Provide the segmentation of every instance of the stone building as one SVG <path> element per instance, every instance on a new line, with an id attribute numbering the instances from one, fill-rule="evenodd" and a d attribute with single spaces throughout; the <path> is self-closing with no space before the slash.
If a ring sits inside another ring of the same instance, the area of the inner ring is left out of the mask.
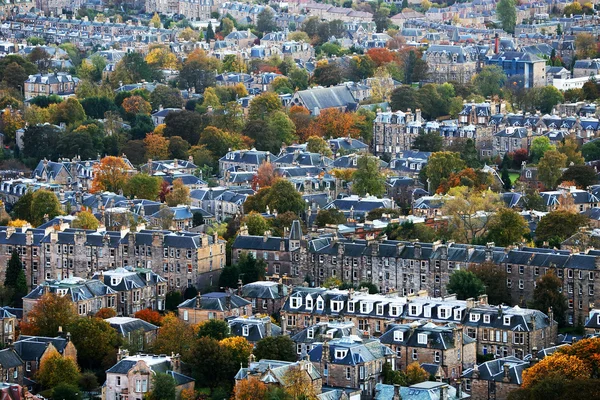
<path id="1" fill-rule="evenodd" d="M 394 111 L 378 112 L 373 124 L 373 144 L 372 146 L 373 154 L 378 156 L 387 155 L 391 156 L 407 150 L 411 150 L 414 142 L 419 133 L 419 125 L 414 125 L 413 122 L 420 123 L 422 122 L 420 110 L 416 109 L 414 115 L 409 108 L 405 113 L 401 111 Z"/>
<path id="2" fill-rule="evenodd" d="M 8 344 L 13 343 L 16 337 L 17 317 L 8 307 L 0 307 L 0 342 L 4 345 Z"/>
<path id="3" fill-rule="evenodd" d="M 304 328 L 291 337 L 296 346 L 296 352 L 299 358 L 303 357 L 319 344 L 327 340 L 338 339 L 357 334 L 355 323 L 349 322 L 328 321 L 330 322 L 320 322 L 314 325 Z"/>
<path id="4" fill-rule="evenodd" d="M 69 229 L 68 223 L 41 229 L 0 227 L 0 276 L 5 272 L 5 268 L 14 248 L 18 251 L 24 266 L 28 285 L 35 288 L 39 284 L 47 280 L 59 280 L 69 277 L 91 278 L 97 272 L 128 266 L 146 268 L 163 277 L 168 285 L 168 290 L 180 290 L 191 285 L 201 288 L 209 287 L 215 284 L 225 263 L 225 243 L 215 235 L 186 232 L 170 232 L 155 230 L 145 230 L 141 224 L 135 232 L 124 227 L 117 231 L 89 231 L 78 229 Z"/>
<path id="5" fill-rule="evenodd" d="M 190 389 L 193 391 L 195 382 L 193 378 L 181 374 L 181 364 L 179 355 L 170 356 L 160 355 L 141 355 L 129 356 L 126 351 L 122 351 L 118 356 L 119 360 L 115 365 L 106 371 L 106 381 L 102 388 L 102 398 L 107 399 L 122 399 L 126 397 L 130 400 L 143 400 L 153 388 L 153 376 L 157 373 L 165 373 L 173 377 L 176 383 L 176 393 L 177 398 L 183 389 Z"/>
<path id="6" fill-rule="evenodd" d="M 464 335 L 460 325 L 450 324 L 443 326 L 437 326 L 431 323 L 416 323 L 407 324 L 389 324 L 386 331 L 380 338 L 381 342 L 389 346 L 394 353 L 392 364 L 393 368 L 399 370 L 405 370 L 408 365 L 415 362 L 421 364 L 435 365 L 442 371 L 437 378 L 445 380 L 458 378 L 464 369 L 472 367 L 476 362 L 476 340 Z"/>
<path id="7" fill-rule="evenodd" d="M 327 377 L 327 385 L 340 388 L 358 389 L 362 390 L 362 398 L 372 398 L 375 389 L 375 385 L 381 381 L 383 364 L 391 361 L 393 354 L 389 348 L 376 339 L 363 340 L 355 336 L 331 340 L 317 345 L 307 354 L 313 365 L 322 375 Z"/>
<path id="8" fill-rule="evenodd" d="M 74 95 L 76 87 L 79 82 L 79 79 L 66 73 L 55 73 L 53 74 L 42 74 L 30 75 L 23 85 L 25 99 L 28 100 L 40 95 L 47 96 L 53 95 L 64 96 Z"/>
<path id="9" fill-rule="evenodd" d="M 249 317 L 245 316 L 239 316 L 241 317 L 231 318 L 227 321 L 229 325 L 231 336 L 237 336 L 245 338 L 250 343 L 254 345 L 264 338 L 272 336 L 277 336 L 281 334 L 281 328 L 278 326 L 272 323 L 270 315 L 262 317 L 254 316 Z"/>
<path id="10" fill-rule="evenodd" d="M 24 376 L 24 362 L 14 348 L 7 348 L 0 351 L 0 376 L 2 377 L 2 381 L 6 383 L 15 383 L 23 386 Z"/>
<path id="11" fill-rule="evenodd" d="M 529 362 L 513 357 L 506 357 L 489 361 L 465 371 L 462 377 L 462 390 L 474 399 L 487 399 L 506 400 L 510 392 L 520 388 L 521 387 L 523 370 L 529 367 Z"/>
<path id="12" fill-rule="evenodd" d="M 116 311 L 117 297 L 117 292 L 98 280 L 86 280 L 82 278 L 68 278 L 59 281 L 53 280 L 47 281 L 38 286 L 23 298 L 23 307 L 24 319 L 27 320 L 28 314 L 46 293 L 51 293 L 61 297 L 67 296 L 72 301 L 74 310 L 79 316 L 95 315 L 101 308 L 110 308 Z"/>
<path id="13" fill-rule="evenodd" d="M 478 50 L 476 46 L 440 45 L 430 45 L 423 57 L 427 63 L 429 75 L 435 83 L 443 83 L 451 81 L 461 83 L 470 82 L 473 76 L 476 74 L 478 66 Z"/>
<path id="14" fill-rule="evenodd" d="M 239 291 L 238 295 L 251 302 L 253 313 L 267 314 L 269 315 L 278 314 L 282 307 L 288 294 L 288 287 L 281 282 L 263 281 L 259 281 L 243 285 Z"/>
<path id="15" fill-rule="evenodd" d="M 130 346 L 136 346 L 142 351 L 150 347 L 158 335 L 159 327 L 141 319 L 128 317 L 111 317 L 104 320 L 114 329 L 119 333 Z"/>
<path id="16" fill-rule="evenodd" d="M 257 379 L 272 386 L 285 387 L 286 385 L 284 377 L 291 370 L 298 370 L 305 374 L 306 379 L 312 386 L 315 393 L 321 393 L 323 384 L 322 379 L 323 375 L 319 372 L 318 368 L 314 368 L 312 363 L 307 360 L 303 360 L 295 362 L 282 361 L 276 360 L 265 360 L 255 361 L 255 357 L 252 353 L 249 358 L 248 368 L 242 367 L 235 376 L 235 386 L 241 382 L 248 379 Z"/>
<path id="17" fill-rule="evenodd" d="M 24 362 L 24 377 L 35 381 L 40 361 L 45 355 L 55 350 L 64 358 L 77 359 L 77 350 L 71 341 L 69 334 L 64 338 L 59 336 L 54 338 L 38 336 L 30 336 L 20 335 L 19 340 L 14 343 L 14 349 Z"/>
<path id="18" fill-rule="evenodd" d="M 178 306 L 178 314 L 179 318 L 193 325 L 213 319 L 217 319 L 224 320 L 229 317 L 248 316 L 252 316 L 252 307 L 250 302 L 236 295 L 230 293 L 214 292 L 213 293 L 199 294 L 194 298 L 186 300 Z"/>
<path id="19" fill-rule="evenodd" d="M 120 267 L 113 270 L 96 273 L 92 278 L 102 282 L 117 293 L 117 314 L 124 316 L 131 316 L 137 312 L 147 308 L 160 311 L 164 310 L 165 300 L 167 289 L 167 281 L 159 275 L 146 268 Z"/>

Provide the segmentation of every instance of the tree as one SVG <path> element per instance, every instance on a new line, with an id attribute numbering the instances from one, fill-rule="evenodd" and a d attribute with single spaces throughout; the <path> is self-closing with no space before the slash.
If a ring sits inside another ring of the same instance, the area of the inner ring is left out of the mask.
<path id="1" fill-rule="evenodd" d="M 23 296 L 27 295 L 27 284 L 22 263 L 16 249 L 14 249 L 6 269 L 4 286 L 11 289 L 13 294 L 12 305 L 20 306 Z"/>
<path id="2" fill-rule="evenodd" d="M 295 347 L 294 343 L 289 336 L 269 336 L 271 337 L 266 337 L 258 341 L 254 349 L 254 354 L 256 359 L 260 360 L 264 359 L 286 361 L 296 361 Z"/>
<path id="3" fill-rule="evenodd" d="M 317 84 L 326 87 L 333 86 L 338 84 L 342 82 L 343 78 L 343 71 L 341 67 L 335 62 L 330 63 L 326 61 L 317 62 L 317 66 L 313 72 L 312 81 Z"/>
<path id="4" fill-rule="evenodd" d="M 163 318 L 158 311 L 150 309 L 151 308 L 146 308 L 136 312 L 134 315 L 135 318 L 138 318 L 145 321 L 157 326 L 160 326 L 162 323 L 162 318 Z"/>
<path id="5" fill-rule="evenodd" d="M 208 126 L 201 133 L 199 141 L 199 145 L 203 145 L 217 157 L 221 157 L 228 153 L 231 150 L 237 150 L 245 148 L 246 146 L 241 135 L 225 131 L 212 126 Z"/>
<path id="6" fill-rule="evenodd" d="M 94 165 L 94 178 L 92 182 L 92 192 L 104 191 L 108 191 L 116 193 L 123 190 L 127 182 L 129 168 L 122 157 L 108 156 L 101 159 L 100 163 Z"/>
<path id="7" fill-rule="evenodd" d="M 500 67 L 494 65 L 492 66 L 484 66 L 481 71 L 474 79 L 474 83 L 480 93 L 485 97 L 490 97 L 501 94 L 501 89 L 506 81 L 506 75 Z M 513 0 L 504 0 L 507 1 L 515 1 Z"/>
<path id="8" fill-rule="evenodd" d="M 353 183 L 352 188 L 353 192 L 361 196 L 368 194 L 375 196 L 382 196 L 385 192 L 385 177 L 379 172 L 380 162 L 378 158 L 367 155 L 361 155 L 357 161 L 357 168 L 353 176 Z"/>
<path id="9" fill-rule="evenodd" d="M 522 241 L 524 235 L 530 232 L 527 222 L 519 213 L 512 209 L 506 208 L 502 208 L 494 214 L 491 219 L 488 230 L 488 240 L 493 241 L 496 245 L 505 247 Z"/>
<path id="10" fill-rule="evenodd" d="M 465 270 L 456 270 L 450 277 L 447 287 L 448 293 L 456 294 L 458 299 L 465 300 L 468 298 L 475 298 L 485 292 L 485 288 L 483 283 L 473 272 Z"/>
<path id="11" fill-rule="evenodd" d="M 309 374 L 307 370 L 299 366 L 295 366 L 288 369 L 283 375 L 281 380 L 286 394 L 292 399 L 316 399 L 317 395 L 314 388 Z"/>
<path id="12" fill-rule="evenodd" d="M 457 172 L 465 168 L 465 162 L 461 159 L 459 154 L 454 152 L 436 152 L 430 156 L 427 166 L 426 174 L 428 181 L 429 190 L 434 191 L 438 188 L 442 180 L 449 178 L 451 173 Z"/>
<path id="13" fill-rule="evenodd" d="M 310 136 L 307 140 L 307 151 L 314 153 L 318 153 L 328 157 L 332 156 L 332 152 L 330 147 L 327 141 L 326 141 L 320 137 L 316 136 Z"/>
<path id="14" fill-rule="evenodd" d="M 158 29 L 163 27 L 162 26 L 160 18 L 157 12 L 155 12 L 149 23 L 149 27 L 153 27 Z"/>
<path id="15" fill-rule="evenodd" d="M 28 222 L 32 221 L 31 208 L 31 204 L 33 197 L 33 193 L 31 190 L 27 190 L 19 199 L 14 205 L 12 211 L 12 216 L 17 219 L 24 220 L 28 221 Z"/>
<path id="16" fill-rule="evenodd" d="M 596 42 L 595 38 L 592 34 L 586 33 L 581 33 L 576 36 L 575 42 L 576 54 L 578 59 L 593 58 L 596 54 Z"/>
<path id="17" fill-rule="evenodd" d="M 555 319 L 560 327 L 565 326 L 565 314 L 567 310 L 567 300 L 562 291 L 562 282 L 554 273 L 550 272 L 538 279 L 534 290 L 533 297 L 532 307 L 544 313 L 548 313 L 549 309 L 552 309 Z"/>
<path id="18" fill-rule="evenodd" d="M 451 188 L 447 195 L 451 196 L 445 202 L 443 206 L 443 215 L 448 216 L 449 220 L 448 224 L 449 228 L 457 239 L 464 243 L 468 243 L 487 231 L 490 219 L 488 215 L 498 209 L 501 203 L 499 196 L 490 190 L 482 191 L 479 192 L 464 186 Z"/>
<path id="19" fill-rule="evenodd" d="M 297 136 L 295 134 L 296 128 L 293 122 L 285 112 L 281 111 L 275 111 L 270 114 L 267 124 L 267 126 L 272 133 L 276 144 L 280 143 L 291 144 L 297 140 Z M 280 149 L 280 145 L 276 147 L 269 144 L 269 142 L 263 144 L 259 137 L 253 137 L 257 148 L 261 149 L 270 150 L 275 153 Z"/>
<path id="20" fill-rule="evenodd" d="M 547 189 L 554 189 L 559 181 L 563 173 L 563 169 L 566 165 L 567 160 L 567 156 L 554 150 L 550 150 L 545 152 L 543 157 L 540 160 L 538 164 L 538 175 L 540 180 Z"/>
<path id="21" fill-rule="evenodd" d="M 167 158 L 169 154 L 168 147 L 168 139 L 158 134 L 154 133 L 149 133 L 144 140 L 146 147 L 146 154 L 148 158 L 163 160 Z"/>
<path id="22" fill-rule="evenodd" d="M 298 68 L 294 68 L 288 73 L 288 77 L 292 86 L 296 90 L 304 90 L 308 88 L 309 82 L 309 75 L 307 71 L 303 69 Z"/>
<path id="23" fill-rule="evenodd" d="M 579 145 L 575 139 L 571 137 L 567 137 L 562 141 L 558 144 L 557 149 L 558 152 L 567 156 L 566 166 L 575 165 L 583 165 L 585 161 L 579 149 Z"/>
<path id="24" fill-rule="evenodd" d="M 431 242 L 436 240 L 437 234 L 433 228 L 421 223 L 415 224 L 411 221 L 406 221 L 400 224 L 394 223 L 390 224 L 386 227 L 385 232 L 389 239 L 394 240 L 418 240 L 422 242 Z"/>
<path id="25" fill-rule="evenodd" d="M 258 260 L 251 254 L 244 252 L 240 254 L 240 255 L 236 266 L 238 270 L 243 283 L 246 284 L 258 281 L 264 279 L 266 267 L 266 262 L 262 259 Z"/>
<path id="26" fill-rule="evenodd" d="M 151 104 L 142 97 L 137 95 L 135 96 L 130 96 L 123 100 L 122 106 L 126 113 L 131 115 L 131 117 L 138 114 L 149 115 L 152 110 Z"/>
<path id="27" fill-rule="evenodd" d="M 511 178 L 506 165 L 505 164 L 502 168 L 501 173 L 501 178 L 503 183 L 503 187 L 506 191 L 510 191 L 512 188 L 512 183 Z"/>
<path id="28" fill-rule="evenodd" d="M 80 400 L 82 397 L 79 388 L 75 385 L 68 384 L 64 383 L 60 383 L 52 389 L 52 399 L 71 400 Z"/>
<path id="29" fill-rule="evenodd" d="M 166 310 L 173 311 L 177 311 L 178 306 L 183 300 L 182 295 L 180 291 L 175 290 L 167 293 L 165 301 L 165 306 Z"/>
<path id="30" fill-rule="evenodd" d="M 179 136 L 172 136 L 169 140 L 169 145 L 168 149 L 170 154 L 170 159 L 184 159 L 188 155 L 188 151 L 190 148 L 190 144 Z"/>
<path id="31" fill-rule="evenodd" d="M 540 102 L 539 106 L 542 113 L 546 114 L 550 114 L 556 105 L 564 102 L 564 95 L 556 87 L 552 86 L 546 86 L 540 89 Z"/>
<path id="32" fill-rule="evenodd" d="M 251 212 L 244 218 L 244 222 L 248 229 L 248 235 L 262 235 L 265 231 L 269 230 L 269 224 L 265 218 L 262 215 L 255 212 Z"/>
<path id="33" fill-rule="evenodd" d="M 316 226 L 320 227 L 324 227 L 327 225 L 333 225 L 342 224 L 346 222 L 346 216 L 340 211 L 334 208 L 330 209 L 323 209 L 319 210 L 314 222 Z"/>
<path id="34" fill-rule="evenodd" d="M 77 386 L 78 384 L 80 373 L 76 361 L 69 357 L 64 357 L 58 353 L 58 351 L 54 349 L 50 349 L 48 352 L 44 353 L 39 362 L 39 368 L 36 375 L 36 379 L 44 388 L 54 388 L 61 384 L 65 384 Z"/>
<path id="35" fill-rule="evenodd" d="M 549 138 L 546 136 L 539 136 L 534 138 L 530 148 L 531 160 L 533 163 L 537 163 L 547 151 L 552 150 L 556 150 L 555 146 L 551 144 Z"/>
<path id="36" fill-rule="evenodd" d="M 164 108 L 181 108 L 183 101 L 180 90 L 164 85 L 158 85 L 150 95 L 150 102 L 153 110 L 158 110 L 161 106 Z M 168 53 L 174 56 L 174 53 Z"/>
<path id="37" fill-rule="evenodd" d="M 111 327 L 109 323 L 101 318 L 78 318 L 68 326 L 68 330 L 72 335 L 72 339 L 73 343 L 77 349 L 77 356 L 79 364 L 90 369 L 101 365 L 107 368 L 113 365 L 116 361 L 117 348 L 121 342 L 121 337 L 117 334 L 116 330 Z"/>
<path id="38" fill-rule="evenodd" d="M 42 159 L 57 159 L 58 155 L 56 151 L 56 145 L 59 141 L 60 134 L 60 130 L 56 127 L 52 125 L 37 125 L 35 126 L 30 126 L 25 129 L 23 140 L 24 147 L 23 152 L 23 156 L 35 159 L 36 162 Z"/>
<path id="39" fill-rule="evenodd" d="M 4 68 L 2 82 L 8 87 L 15 89 L 17 89 L 24 84 L 24 83 L 28 78 L 29 75 L 23 67 L 15 62 L 9 64 Z"/>
<path id="40" fill-rule="evenodd" d="M 215 86 L 215 71 L 219 69 L 220 65 L 220 61 L 213 57 L 208 56 L 203 50 L 197 49 L 188 55 L 188 57 L 181 68 L 178 85 L 182 89 L 194 88 L 197 93 L 203 93 L 207 87 Z"/>
<path id="41" fill-rule="evenodd" d="M 161 328 L 159 331 L 156 339 L 152 347 L 155 354 L 179 354 L 183 357 L 189 354 L 195 341 L 195 335 L 192 326 L 181 320 L 173 313 L 168 313 L 163 317 Z"/>
<path id="42" fill-rule="evenodd" d="M 41 225 L 44 221 L 53 219 L 55 217 L 62 214 L 61 206 L 57 197 L 53 192 L 46 190 L 36 190 L 32 196 L 31 209 L 31 223 L 35 226 Z"/>
<path id="43" fill-rule="evenodd" d="M 496 264 L 492 261 L 486 261 L 486 262 L 469 266 L 469 271 L 473 273 L 484 284 L 485 292 L 488 296 L 489 304 L 511 304 L 511 294 L 509 289 L 506 284 L 507 274 L 505 268 L 498 268 Z"/>
<path id="44" fill-rule="evenodd" d="M 191 111 L 183 110 L 184 111 L 171 112 L 167 114 L 164 121 L 166 126 L 164 132 L 164 136 L 168 137 L 179 136 L 190 144 L 195 145 L 198 143 L 203 125 L 202 117 L 199 113 Z"/>
<path id="45" fill-rule="evenodd" d="M 560 243 L 577 231 L 580 227 L 585 225 L 588 222 L 586 217 L 577 213 L 563 210 L 557 210 L 549 213 L 542 217 L 536 229 L 535 235 L 537 243 L 548 242 L 552 246 L 560 245 Z"/>
<path id="46" fill-rule="evenodd" d="M 200 226 L 205 224 L 204 218 L 201 212 L 198 211 L 193 213 L 193 219 L 192 223 L 193 227 L 195 227 Z"/>
<path id="47" fill-rule="evenodd" d="M 257 30 L 263 33 L 267 32 L 271 32 L 277 29 L 274 19 L 274 13 L 269 7 L 265 7 L 258 15 L 256 24 Z"/>
<path id="48" fill-rule="evenodd" d="M 237 382 L 234 388 L 233 399 L 238 400 L 249 400 L 262 399 L 266 397 L 268 390 L 267 386 L 263 382 L 256 378 L 251 377 Z"/>
<path id="49" fill-rule="evenodd" d="M 125 186 L 124 191 L 125 195 L 132 198 L 152 200 L 156 200 L 160 191 L 162 180 L 160 177 L 151 176 L 144 173 L 140 173 L 129 178 Z"/>
<path id="50" fill-rule="evenodd" d="M 172 189 L 166 196 L 166 201 L 170 208 L 179 205 L 185 205 L 190 203 L 190 189 L 185 185 L 181 179 L 177 179 L 173 181 L 173 185 Z"/>
<path id="51" fill-rule="evenodd" d="M 94 316 L 94 317 L 102 319 L 106 319 L 114 317 L 118 316 L 117 315 L 116 311 L 112 308 L 106 307 L 102 307 Z"/>
<path id="52" fill-rule="evenodd" d="M 208 387 L 211 391 L 218 387 L 226 387 L 230 385 L 230 381 L 239 369 L 239 364 L 235 364 L 229 347 L 221 346 L 218 340 L 208 337 L 202 337 L 197 340 L 188 356 L 182 359 L 192 367 L 192 375 L 196 380 L 197 384 L 203 387 Z"/>
<path id="53" fill-rule="evenodd" d="M 556 353 L 540 361 L 531 367 L 523 371 L 523 387 L 528 388 L 532 387 L 542 380 L 554 376 L 569 380 L 576 380 L 589 378 L 590 374 L 589 368 L 577 357 L 560 353 Z"/>
<path id="54" fill-rule="evenodd" d="M 83 210 L 77 213 L 76 217 L 73 221 L 71 225 L 73 228 L 91 230 L 96 230 L 99 226 L 99 221 L 91 212 Z"/>
<path id="55" fill-rule="evenodd" d="M 205 38 L 207 43 L 211 43 L 209 42 L 214 39 L 215 35 L 214 30 L 211 22 L 210 21 L 207 27 L 206 34 Z"/>
<path id="56" fill-rule="evenodd" d="M 283 106 L 280 100 L 276 93 L 270 92 L 265 92 L 258 96 L 257 96 L 251 101 L 248 114 L 248 119 L 253 120 L 267 120 L 267 117 L 276 111 L 283 111 Z"/>
<path id="57" fill-rule="evenodd" d="M 514 33 L 516 22 L 516 4 L 514 0 L 501 0 L 496 7 L 496 12 L 502 24 L 503 30 L 509 33 Z"/>
<path id="58" fill-rule="evenodd" d="M 197 336 L 201 338 L 202 337 L 209 337 L 220 341 L 230 336 L 230 331 L 229 324 L 222 320 L 212 319 L 202 323 L 197 326 Z"/>
<path id="59" fill-rule="evenodd" d="M 177 398 L 176 393 L 176 384 L 175 380 L 172 376 L 165 373 L 157 373 L 152 376 L 153 390 L 148 394 L 148 399 L 153 400 L 174 400 Z"/>
<path id="60" fill-rule="evenodd" d="M 418 135 L 413 143 L 412 148 L 420 151 L 431 152 L 438 152 L 442 150 L 443 146 L 443 140 L 440 134 L 436 131 L 426 132 L 428 133 L 423 132 Z"/>
<path id="61" fill-rule="evenodd" d="M 113 73 L 110 78 L 114 85 L 120 84 L 137 83 L 143 80 L 151 82 L 160 77 L 160 73 L 150 67 L 141 53 L 135 52 L 128 52 L 116 65 Z"/>
<path id="62" fill-rule="evenodd" d="M 412 385 L 418 383 L 423 382 L 429 379 L 429 373 L 421 367 L 418 362 L 413 362 L 406 367 L 406 376 L 408 385 Z"/>
<path id="63" fill-rule="evenodd" d="M 586 189 L 590 186 L 597 183 L 597 174 L 594 168 L 587 165 L 572 165 L 564 171 L 560 181 L 571 181 L 576 183 L 577 187 L 584 189 Z"/>
<path id="64" fill-rule="evenodd" d="M 581 149 L 582 154 L 586 161 L 592 161 L 600 159 L 600 140 L 593 140 L 584 144 Z"/>
<path id="65" fill-rule="evenodd" d="M 265 200 L 265 204 L 269 206 L 271 211 L 277 210 L 280 213 L 284 213 L 290 211 L 298 215 L 300 215 L 304 210 L 305 204 L 300 193 L 296 191 L 294 185 L 287 180 L 279 179 L 275 181 L 271 187 L 267 197 Z"/>
<path id="66" fill-rule="evenodd" d="M 355 138 L 359 137 L 361 132 L 358 126 L 364 119 L 364 118 L 355 113 L 344 113 L 335 108 L 331 108 L 324 110 L 311 122 L 309 129 L 310 135 L 327 138 L 351 137 Z"/>

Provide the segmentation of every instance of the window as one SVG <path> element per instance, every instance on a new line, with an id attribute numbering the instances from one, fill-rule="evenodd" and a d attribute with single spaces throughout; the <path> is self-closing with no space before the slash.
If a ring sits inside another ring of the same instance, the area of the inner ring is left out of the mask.
<path id="1" fill-rule="evenodd" d="M 419 344 L 427 344 L 427 334 L 423 333 L 419 333 L 417 339 L 419 340 L 417 340 Z"/>
<path id="2" fill-rule="evenodd" d="M 514 332 L 513 335 L 513 343 L 516 344 L 524 344 L 524 338 L 525 334 L 524 333 Z"/>
<path id="3" fill-rule="evenodd" d="M 520 279 L 519 282 L 519 289 L 522 289 L 520 290 L 524 289 L 524 281 Z"/>
<path id="4" fill-rule="evenodd" d="M 490 315 L 484 315 L 483 322 L 487 324 L 491 323 L 490 322 Z"/>
<path id="5" fill-rule="evenodd" d="M 336 349 L 335 352 L 335 358 L 340 360 L 345 358 L 347 354 L 347 350 L 341 349 Z"/>
<path id="6" fill-rule="evenodd" d="M 189 319 L 189 317 L 188 310 L 184 310 L 183 313 L 183 317 L 184 321 L 188 321 Z"/>
<path id="7" fill-rule="evenodd" d="M 26 363 L 26 371 L 29 372 L 31 371 L 31 363 L 32 362 L 28 361 Z"/>
<path id="8" fill-rule="evenodd" d="M 440 352 L 439 351 L 435 351 L 434 354 L 434 361 L 435 363 L 439 363 L 441 358 Z"/>
<path id="9" fill-rule="evenodd" d="M 348 305 L 348 311 L 350 312 L 354 312 L 354 308 L 355 304 L 354 302 L 349 302 Z"/>
<path id="10" fill-rule="evenodd" d="M 302 304 L 302 298 L 300 297 L 292 297 L 290 301 L 291 301 L 291 307 L 294 308 L 299 308 Z"/>
<path id="11" fill-rule="evenodd" d="M 306 308 L 308 309 L 312 309 L 313 307 L 313 300 L 309 295 L 306 299 Z"/>
<path id="12" fill-rule="evenodd" d="M 349 380 L 351 379 L 351 367 L 346 367 L 346 379 Z"/>
<path id="13" fill-rule="evenodd" d="M 404 333 L 405 332 L 396 330 L 395 332 L 394 330 L 394 341 L 403 341 L 404 339 Z"/>
<path id="14" fill-rule="evenodd" d="M 439 317 L 442 318 L 447 318 L 448 314 L 448 310 L 445 308 L 440 308 L 439 311 Z"/>
<path id="15" fill-rule="evenodd" d="M 341 301 L 333 301 L 332 300 L 331 305 L 332 312 L 340 312 L 343 306 L 343 302 Z M 319 299 L 317 302 L 317 309 L 319 306 Z"/>
<path id="16" fill-rule="evenodd" d="M 511 317 L 509 316 L 504 316 L 503 320 L 503 324 L 506 325 L 510 325 Z"/>
<path id="17" fill-rule="evenodd" d="M 512 266 L 511 264 L 507 264 L 506 268 L 506 272 L 508 273 L 512 273 Z"/>
<path id="18" fill-rule="evenodd" d="M 249 327 L 248 325 L 244 325 L 242 328 L 242 335 L 244 336 L 248 336 L 249 334 Z"/>
<path id="19" fill-rule="evenodd" d="M 467 336 L 469 336 L 471 338 L 476 339 L 476 332 L 475 328 L 467 328 Z"/>
<path id="20" fill-rule="evenodd" d="M 519 274 L 524 274 L 524 266 L 520 265 L 522 266 L 519 266 Z"/>
<path id="21" fill-rule="evenodd" d="M 383 315 L 383 308 L 384 310 L 383 304 L 377 304 L 376 307 L 376 311 L 377 315 Z"/>
<path id="22" fill-rule="evenodd" d="M 417 360 L 418 358 L 418 353 L 417 349 L 413 349 L 412 352 L 412 358 L 413 360 Z"/>
<path id="23" fill-rule="evenodd" d="M 511 288 L 512 286 L 512 281 L 509 277 L 509 279 L 507 279 L 507 288 Z"/>
<path id="24" fill-rule="evenodd" d="M 478 322 L 480 319 L 480 314 L 476 313 L 471 313 L 469 316 L 469 321 L 472 322 Z"/>
<path id="25" fill-rule="evenodd" d="M 310 339 L 314 339 L 314 330 L 315 329 L 311 328 L 307 330 L 307 338 Z"/>
<path id="26" fill-rule="evenodd" d="M 116 386 L 120 386 L 121 384 L 121 378 L 122 377 L 118 376 L 116 378 Z"/>
<path id="27" fill-rule="evenodd" d="M 324 302 L 321 298 L 317 299 L 316 306 L 317 310 L 323 310 L 324 306 Z"/>
<path id="28" fill-rule="evenodd" d="M 567 272 L 568 279 L 569 278 L 573 278 L 573 271 L 572 269 L 568 269 Z"/>

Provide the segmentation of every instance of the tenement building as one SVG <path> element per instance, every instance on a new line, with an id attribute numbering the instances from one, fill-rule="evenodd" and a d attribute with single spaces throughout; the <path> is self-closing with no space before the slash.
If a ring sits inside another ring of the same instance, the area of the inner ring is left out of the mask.
<path id="1" fill-rule="evenodd" d="M 17 249 L 24 266 L 28 285 L 34 287 L 48 280 L 60 280 L 71 277 L 90 278 L 96 273 L 122 267 L 146 268 L 165 279 L 168 285 L 168 290 L 183 289 L 192 284 L 202 289 L 216 284 L 225 262 L 225 242 L 216 235 L 197 233 L 141 229 L 133 231 L 124 228 L 119 231 L 112 231 L 73 229 L 64 224 L 41 229 L 6 227 L 0 227 L 0 274 L 4 275 L 5 269 L 13 251 Z"/>

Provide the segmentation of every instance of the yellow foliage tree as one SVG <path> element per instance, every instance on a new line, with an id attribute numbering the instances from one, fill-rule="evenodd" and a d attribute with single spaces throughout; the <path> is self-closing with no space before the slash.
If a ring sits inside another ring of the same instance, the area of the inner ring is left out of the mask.
<path id="1" fill-rule="evenodd" d="M 155 11 L 155 13 L 150 21 L 149 26 L 156 28 L 161 28 L 162 26 L 160 18 L 160 16 Z"/>
<path id="2" fill-rule="evenodd" d="M 250 378 L 248 379 L 242 380 L 236 383 L 233 394 L 232 399 L 237 400 L 250 400 L 261 399 L 265 398 L 268 390 L 267 386 L 262 382 L 256 378 Z"/>
<path id="3" fill-rule="evenodd" d="M 78 385 L 79 376 L 80 376 L 78 364 L 71 358 L 61 356 L 55 349 L 51 349 L 50 351 L 44 354 L 40 360 L 40 367 L 36 375 L 36 377 L 41 384 L 47 388 L 53 388 L 60 384 Z"/>
<path id="4" fill-rule="evenodd" d="M 16 131 L 24 127 L 24 122 L 21 116 L 18 111 L 12 110 L 10 108 L 6 108 L 2 115 L 2 125 L 3 131 L 6 136 L 8 140 L 14 140 L 16 135 Z"/>
<path id="5" fill-rule="evenodd" d="M 151 67 L 159 69 L 177 69 L 179 65 L 177 58 L 168 48 L 162 46 L 157 48 L 152 49 L 148 54 L 145 59 L 146 61 Z"/>
<path id="6" fill-rule="evenodd" d="M 23 227 L 29 224 L 27 221 L 19 219 L 15 219 L 8 222 L 8 226 L 11 227 Z"/>
<path id="7" fill-rule="evenodd" d="M 210 106 L 214 108 L 219 107 L 221 103 L 220 102 L 218 95 L 216 93 L 215 89 L 211 87 L 208 87 L 204 92 L 204 99 L 202 104 L 205 108 L 206 107 Z"/>
<path id="8" fill-rule="evenodd" d="M 162 320 L 162 324 L 155 341 L 153 345 L 153 350 L 155 354 L 169 354 L 173 353 L 182 355 L 183 358 L 188 354 L 195 342 L 195 335 L 192 326 L 181 320 L 173 313 L 167 313 Z"/>
<path id="9" fill-rule="evenodd" d="M 293 399 L 297 399 L 301 398 L 313 400 L 317 399 L 315 390 L 309 377 L 307 370 L 302 369 L 299 367 L 292 367 L 283 375 L 282 382 L 286 393 Z"/>
<path id="10" fill-rule="evenodd" d="M 523 387 L 528 388 L 533 386 L 540 381 L 548 378 L 552 376 L 561 377 L 568 380 L 585 379 L 590 377 L 591 370 L 582 360 L 575 356 L 561 353 L 557 353 L 545 358 L 538 363 L 523 372 Z"/>
<path id="11" fill-rule="evenodd" d="M 105 190 L 115 192 L 117 192 L 124 189 L 128 176 L 128 166 L 122 158 L 111 156 L 103 158 L 99 163 L 94 165 L 94 178 L 92 182 L 92 192 L 104 191 Z"/>
<path id="12" fill-rule="evenodd" d="M 162 136 L 157 134 L 152 133 L 146 135 L 144 142 L 146 146 L 146 154 L 148 158 L 156 159 L 160 160 L 167 159 L 169 155 L 169 149 L 168 151 L 169 142 L 166 138 Z"/>
<path id="13" fill-rule="evenodd" d="M 230 349 L 233 360 L 236 365 L 241 365 L 247 366 L 248 358 L 252 352 L 253 347 L 244 337 L 240 336 L 235 336 L 220 340 L 219 344 L 223 347 Z"/>
<path id="14" fill-rule="evenodd" d="M 413 362 L 407 366 L 406 371 L 406 377 L 409 385 L 410 385 L 426 381 L 430 377 L 426 370 L 421 367 L 418 362 Z"/>
<path id="15" fill-rule="evenodd" d="M 149 102 L 148 102 L 140 96 L 130 96 L 125 99 L 122 104 L 123 108 L 127 113 L 132 114 L 139 114 L 150 115 L 152 108 Z"/>

